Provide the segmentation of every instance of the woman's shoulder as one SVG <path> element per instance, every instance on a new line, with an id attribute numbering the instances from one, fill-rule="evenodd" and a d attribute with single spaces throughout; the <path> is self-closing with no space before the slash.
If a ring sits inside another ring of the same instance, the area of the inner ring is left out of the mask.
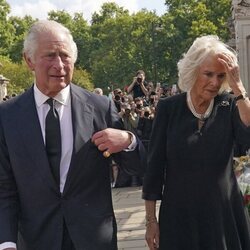
<path id="1" fill-rule="evenodd" d="M 186 93 L 182 92 L 184 93 L 177 94 L 169 97 L 164 97 L 162 99 L 161 97 L 159 101 L 160 105 L 171 105 L 169 104 L 176 105 L 178 103 L 182 102 L 186 100 Z"/>
<path id="2" fill-rule="evenodd" d="M 157 105 L 157 112 L 163 114 L 163 112 L 166 116 L 166 114 L 170 114 L 174 113 L 178 110 L 182 110 L 186 102 L 186 93 L 182 93 L 168 97 L 165 97 L 160 99 Z"/>

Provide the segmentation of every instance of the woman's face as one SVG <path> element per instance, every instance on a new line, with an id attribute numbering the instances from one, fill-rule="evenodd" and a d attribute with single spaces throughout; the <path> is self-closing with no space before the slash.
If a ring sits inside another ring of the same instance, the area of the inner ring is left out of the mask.
<path id="1" fill-rule="evenodd" d="M 192 89 L 194 90 L 195 94 L 199 97 L 204 100 L 210 100 L 215 97 L 218 93 L 224 80 L 225 80 L 226 74 L 224 67 L 218 60 L 218 56 L 208 56 L 205 60 L 200 66 L 198 70 L 198 74 L 197 79 Z"/>

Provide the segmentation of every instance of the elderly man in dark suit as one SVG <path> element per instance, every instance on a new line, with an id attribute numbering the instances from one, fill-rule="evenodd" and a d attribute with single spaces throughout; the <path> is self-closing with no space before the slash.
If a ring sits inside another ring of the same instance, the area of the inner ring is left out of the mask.
<path id="1" fill-rule="evenodd" d="M 116 223 L 112 205 L 109 172 L 109 163 L 110 155 L 118 156 L 128 162 L 136 154 L 139 160 L 138 147 L 140 146 L 132 133 L 122 130 L 122 125 L 112 102 L 106 97 L 99 96 L 89 92 L 71 83 L 74 66 L 77 56 L 77 48 L 68 29 L 54 21 L 38 21 L 31 28 L 24 43 L 24 57 L 29 68 L 34 72 L 35 78 L 34 85 L 23 94 L 0 105 L 0 249 L 41 250 L 117 250 Z"/>

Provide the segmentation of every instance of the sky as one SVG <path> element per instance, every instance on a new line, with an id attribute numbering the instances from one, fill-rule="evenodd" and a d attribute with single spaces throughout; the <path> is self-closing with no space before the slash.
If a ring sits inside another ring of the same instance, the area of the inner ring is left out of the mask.
<path id="1" fill-rule="evenodd" d="M 11 8 L 10 16 L 17 16 L 22 17 L 26 15 L 30 15 L 34 18 L 43 19 L 47 19 L 47 13 L 52 10 L 64 10 L 72 15 L 77 12 L 79 13 L 83 13 L 84 19 L 90 21 L 92 14 L 95 12 L 99 13 L 100 10 L 103 3 L 108 2 L 114 2 L 125 9 L 129 10 L 130 14 L 134 13 L 144 8 L 150 11 L 156 11 L 157 15 L 161 15 L 166 12 L 165 0 L 7 0 L 7 2 Z"/>

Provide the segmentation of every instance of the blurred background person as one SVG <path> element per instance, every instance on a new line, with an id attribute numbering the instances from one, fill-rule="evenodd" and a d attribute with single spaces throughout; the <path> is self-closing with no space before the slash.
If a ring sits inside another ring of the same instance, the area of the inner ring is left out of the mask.
<path id="1" fill-rule="evenodd" d="M 126 103 L 124 103 L 121 108 L 121 112 L 120 110 L 119 114 L 122 119 L 124 126 L 125 129 L 135 134 L 136 134 L 136 130 L 138 123 L 137 115 L 131 112 L 131 108 L 130 104 Z"/>
<path id="2" fill-rule="evenodd" d="M 100 95 L 103 95 L 103 90 L 100 88 L 95 88 L 93 91 L 93 93 Z"/>
<path id="3" fill-rule="evenodd" d="M 137 128 L 137 133 L 143 144 L 146 150 L 147 153 L 148 151 L 148 147 L 151 134 L 153 121 L 154 115 L 152 114 L 151 107 L 147 106 L 146 106 L 143 111 L 143 115 L 139 118 L 139 120 Z"/>
<path id="4" fill-rule="evenodd" d="M 124 129 L 131 132 L 135 135 L 137 135 L 137 129 L 139 117 L 136 112 L 133 112 L 129 103 L 123 103 L 121 107 L 121 112 L 120 110 L 119 114 L 122 119 L 124 125 Z M 126 181 L 126 185 L 133 186 L 141 186 L 142 184 L 142 176 L 140 175 L 134 174 L 130 174 L 121 170 L 117 181 L 118 182 L 116 186 L 121 186 L 120 182 L 120 178 L 122 178 L 122 182 Z M 134 163 L 136 167 L 137 162 L 135 160 Z M 129 164 L 133 164 L 133 160 L 129 162 L 131 163 Z M 142 170 L 141 172 L 143 176 L 144 171 Z M 126 168 L 124 167 L 123 167 L 124 169 Z"/>
<path id="5" fill-rule="evenodd" d="M 118 88 L 114 90 L 113 93 L 113 100 L 117 109 L 118 113 L 119 112 L 121 111 L 122 99 L 123 93 L 121 89 L 119 88 Z"/>

